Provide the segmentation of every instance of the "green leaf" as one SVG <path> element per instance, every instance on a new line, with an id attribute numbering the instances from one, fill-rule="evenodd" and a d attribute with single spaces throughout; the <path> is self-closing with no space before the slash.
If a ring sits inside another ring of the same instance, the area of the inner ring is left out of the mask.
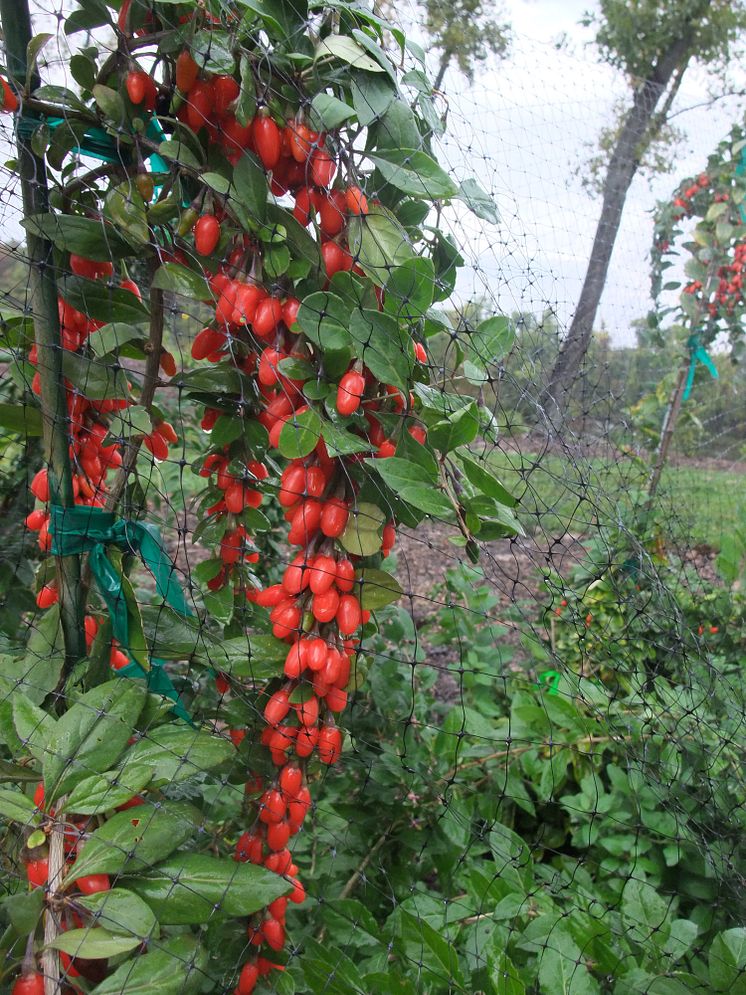
<path id="1" fill-rule="evenodd" d="M 270 203 L 266 210 L 266 224 L 271 225 L 276 225 L 283 228 L 286 234 L 285 240 L 296 264 L 308 264 L 313 271 L 320 272 L 321 268 L 321 259 L 319 245 L 305 228 L 299 224 L 290 211 L 279 205 Z"/>
<path id="2" fill-rule="evenodd" d="M 409 380 L 414 364 L 414 359 L 409 332 L 400 326 L 396 319 L 388 315 L 371 309 L 353 311 L 349 323 L 349 333 L 353 341 L 354 352 L 380 382 L 400 388 L 403 392 L 408 389 Z"/>
<path id="3" fill-rule="evenodd" d="M 198 831 L 200 823 L 199 811 L 187 803 L 166 801 L 154 806 L 146 804 L 114 814 L 101 826 L 93 831 L 81 848 L 75 863 L 66 875 L 66 882 L 71 883 L 80 877 L 100 873 L 115 874 L 136 873 L 164 859 Z"/>
<path id="4" fill-rule="evenodd" d="M 41 704 L 47 695 L 57 687 L 64 662 L 64 644 L 60 620 L 59 606 L 55 605 L 36 621 L 27 642 L 25 656 L 18 658 L 4 657 L 0 671 L 0 675 L 8 681 L 14 681 L 27 699 L 36 704 Z"/>
<path id="5" fill-rule="evenodd" d="M 287 654 L 287 644 L 272 636 L 264 635 L 252 635 L 249 640 L 246 636 L 225 640 L 195 653 L 195 659 L 215 669 L 219 669 L 236 677 L 245 677 L 257 681 L 263 681 L 276 676 L 281 672 L 283 662 Z"/>
<path id="6" fill-rule="evenodd" d="M 231 186 L 231 180 L 222 174 L 217 172 L 208 171 L 202 174 L 201 181 L 219 194 L 223 195 L 227 194 Z"/>
<path id="7" fill-rule="evenodd" d="M 491 956 L 491 950 L 488 954 L 488 969 L 490 981 L 494 995 L 525 995 L 526 989 L 513 962 L 503 950 L 496 956 Z"/>
<path id="8" fill-rule="evenodd" d="M 346 121 L 355 116 L 354 108 L 334 96 L 322 92 L 315 95 L 311 103 L 311 110 L 313 118 L 313 127 L 318 130 L 332 130 L 337 128 Z"/>
<path id="9" fill-rule="evenodd" d="M 372 444 L 359 436 L 354 435 L 342 428 L 325 420 L 322 426 L 322 435 L 330 456 L 334 457 L 362 452 L 369 452 L 373 448 Z"/>
<path id="10" fill-rule="evenodd" d="M 203 71 L 210 74 L 218 74 L 232 75 L 235 69 L 235 58 L 231 50 L 231 38 L 227 31 L 221 30 L 212 26 L 208 28 L 203 28 L 195 33 L 190 46 L 195 60 Z"/>
<path id="11" fill-rule="evenodd" d="M 166 140 L 158 146 L 158 153 L 162 158 L 172 160 L 177 163 L 194 169 L 201 170 L 202 164 L 197 158 L 192 150 L 186 143 L 179 140 Z"/>
<path id="12" fill-rule="evenodd" d="M 518 503 L 517 499 L 512 496 L 485 466 L 477 462 L 463 453 L 458 454 L 467 478 L 474 486 L 484 494 L 509 507 L 515 507 Z"/>
<path id="13" fill-rule="evenodd" d="M 0 427 L 10 432 L 15 432 L 28 438 L 36 438 L 42 434 L 41 411 L 28 404 L 21 405 L 15 404 L 0 404 Z"/>
<path id="14" fill-rule="evenodd" d="M 199 369 L 180 374 L 178 380 L 172 381 L 173 386 L 183 386 L 191 391 L 206 392 L 214 392 L 220 394 L 233 394 L 242 395 L 244 388 L 244 381 L 239 371 L 227 363 L 220 363 L 209 369 Z"/>
<path id="15" fill-rule="evenodd" d="M 279 362 L 278 368 L 283 375 L 291 379 L 304 380 L 317 376 L 315 368 L 308 360 L 295 356 L 287 356 Z"/>
<path id="16" fill-rule="evenodd" d="M 156 992 L 160 995 L 186 995 L 185 984 L 188 979 L 203 978 L 206 967 L 206 955 L 198 937 L 181 933 L 158 944 L 157 948 L 121 964 L 103 981 L 93 989 L 92 995 L 152 995 Z"/>
<path id="17" fill-rule="evenodd" d="M 95 84 L 92 90 L 92 93 L 98 107 L 104 116 L 107 117 L 114 126 L 122 126 L 125 116 L 124 102 L 120 93 L 116 90 L 101 84 Z"/>
<path id="18" fill-rule="evenodd" d="M 347 328 L 350 318 L 351 307 L 335 294 L 325 291 L 311 294 L 303 299 L 297 318 L 297 324 L 310 341 L 324 350 L 335 350 L 344 348 L 350 344 L 350 336 Z"/>
<path id="19" fill-rule="evenodd" d="M 241 87 L 235 110 L 235 116 L 241 126 L 246 128 L 255 116 L 257 105 L 252 61 L 247 54 L 241 54 L 240 67 Z"/>
<path id="20" fill-rule="evenodd" d="M 132 771 L 138 773 L 147 770 L 154 786 L 179 783 L 221 765 L 233 757 L 235 750 L 230 740 L 198 730 L 173 724 L 167 724 L 151 730 L 130 748 L 121 760 L 119 774 L 122 780 L 130 779 Z"/>
<path id="21" fill-rule="evenodd" d="M 193 300 L 201 301 L 210 300 L 213 296 L 206 279 L 203 275 L 178 263 L 167 262 L 161 265 L 154 275 L 151 286 L 154 288 L 172 292 Z"/>
<path id="22" fill-rule="evenodd" d="M 76 896 L 76 903 L 91 913 L 94 925 L 101 926 L 115 934 L 129 934 L 144 940 L 156 939 L 159 933 L 157 920 L 151 909 L 141 898 L 130 891 L 119 887 L 90 895 Z"/>
<path id="23" fill-rule="evenodd" d="M 386 181 L 408 195 L 422 199 L 435 200 L 454 197 L 458 191 L 456 184 L 440 166 L 425 152 L 413 149 L 390 149 L 376 154 L 368 153 L 368 157 L 377 167 Z"/>
<path id="24" fill-rule="evenodd" d="M 382 206 L 376 205 L 371 207 L 369 214 L 350 217 L 348 225 L 348 238 L 350 251 L 363 270 L 377 285 L 385 287 L 391 273 L 414 256 L 414 251 L 406 231 L 400 224 L 392 213 Z"/>
<path id="25" fill-rule="evenodd" d="M 128 887 L 143 898 L 151 908 L 162 925 L 185 925 L 206 923 L 221 917 L 246 917 L 265 907 L 277 898 L 288 893 L 292 888 L 285 879 L 259 866 L 204 854 L 180 854 L 127 883 Z"/>
<path id="26" fill-rule="evenodd" d="M 276 279 L 288 271 L 291 260 L 290 252 L 286 245 L 276 245 L 274 246 L 266 246 L 263 255 L 263 270 L 266 277 L 270 279 Z"/>
<path id="27" fill-rule="evenodd" d="M 32 799 L 17 790 L 0 788 L 0 818 L 18 822 L 30 826 L 39 824 L 40 816 Z"/>
<path id="28" fill-rule="evenodd" d="M 92 28 L 104 25 L 111 25 L 112 21 L 108 11 L 103 3 L 99 3 L 99 0 L 87 0 L 85 9 L 74 10 L 66 18 L 64 24 L 65 35 L 71 35 L 80 31 L 88 31 Z"/>
<path id="29" fill-rule="evenodd" d="M 350 515 L 347 526 L 339 538 L 339 542 L 346 550 L 354 555 L 363 556 L 369 556 L 381 550 L 382 541 L 380 531 L 386 519 L 384 512 L 378 506 L 361 501 L 357 506 L 354 513 Z"/>
<path id="30" fill-rule="evenodd" d="M 65 807 L 70 811 L 82 815 L 94 815 L 111 810 L 125 803 L 149 784 L 153 776 L 152 767 L 131 765 L 121 770 L 110 771 L 86 777 L 75 786 L 68 796 Z"/>
<path id="31" fill-rule="evenodd" d="M 518 834 L 509 828 L 499 823 L 495 823 L 489 835 L 489 844 L 498 873 L 506 882 L 510 886 L 516 890 L 522 888 L 527 890 L 533 880 L 533 864 L 530 848 Z"/>
<path id="32" fill-rule="evenodd" d="M 241 418 L 231 415 L 220 415 L 217 420 L 210 435 L 210 442 L 212 446 L 223 447 L 238 439 L 243 434 L 243 426 Z"/>
<path id="33" fill-rule="evenodd" d="M 26 47 L 26 88 L 30 87 L 31 83 L 31 79 L 34 73 L 39 54 L 46 45 L 54 36 L 52 33 L 40 33 L 32 38 L 28 43 Z"/>
<path id="34" fill-rule="evenodd" d="M 353 73 L 350 85 L 354 108 L 360 126 L 367 127 L 385 115 L 390 106 L 397 96 L 396 90 L 387 77 L 379 75 L 372 75 L 366 72 Z"/>
<path id="35" fill-rule="evenodd" d="M 216 591 L 207 590 L 202 593 L 203 602 L 207 615 L 223 625 L 227 625 L 233 615 L 234 610 L 235 598 L 234 590 L 232 585 L 226 585 Z"/>
<path id="36" fill-rule="evenodd" d="M 638 878 L 631 877 L 625 885 L 622 895 L 622 913 L 631 925 L 630 933 L 644 943 L 652 930 L 659 931 L 661 942 L 665 941 L 669 931 L 667 903 L 658 893 L 656 888 L 651 884 Z"/>
<path id="37" fill-rule="evenodd" d="M 239 160 L 234 169 L 233 178 L 236 199 L 246 210 L 252 220 L 263 222 L 267 219 L 267 202 L 268 186 L 265 172 L 257 157 L 250 152 L 245 152 Z"/>
<path id="38" fill-rule="evenodd" d="M 463 981 L 455 948 L 423 918 L 417 918 L 405 911 L 399 909 L 397 927 L 394 942 L 395 946 L 406 960 L 413 960 L 422 966 L 427 987 L 433 984 L 453 990 L 454 987 L 466 991 Z"/>
<path id="39" fill-rule="evenodd" d="M 401 320 L 412 321 L 425 314 L 432 303 L 434 292 L 434 270 L 432 262 L 428 258 L 417 256 L 406 261 L 391 273 L 386 283 L 384 303 L 385 310 Z"/>
<path id="40" fill-rule="evenodd" d="M 444 420 L 435 423 L 428 428 L 428 443 L 436 450 L 443 454 L 473 441 L 479 431 L 479 418 L 476 402 L 473 402 L 466 407 L 450 415 Z"/>
<path id="41" fill-rule="evenodd" d="M 134 341 L 142 344 L 147 339 L 148 333 L 145 327 L 128 324 L 124 322 L 115 321 L 104 325 L 99 329 L 91 333 L 87 340 L 87 344 L 91 347 L 96 356 L 102 357 L 114 352 L 122 346 Z"/>
<path id="42" fill-rule="evenodd" d="M 670 956 L 672 960 L 679 960 L 689 952 L 699 932 L 699 928 L 697 924 L 687 919 L 677 919 L 672 921 L 669 935 L 663 948 L 664 952 Z"/>
<path id="43" fill-rule="evenodd" d="M 482 189 L 475 179 L 470 178 L 459 184 L 458 198 L 463 201 L 476 216 L 493 224 L 499 224 L 499 213 L 493 198 Z"/>
<path id="44" fill-rule="evenodd" d="M 402 596 L 403 590 L 396 579 L 384 571 L 376 568 L 365 567 L 356 571 L 356 593 L 364 610 L 374 611 L 394 602 Z"/>
<path id="45" fill-rule="evenodd" d="M 88 960 L 103 960 L 109 957 L 115 957 L 139 946 L 141 941 L 135 936 L 124 936 L 109 931 L 100 927 L 93 929 L 89 925 L 79 929 L 70 929 L 54 938 L 49 946 L 57 950 L 61 950 L 73 957 L 79 957 Z"/>
<path id="46" fill-rule="evenodd" d="M 371 458 L 365 461 L 367 465 L 378 473 L 393 492 L 398 494 L 403 488 L 410 484 L 421 483 L 431 487 L 435 486 L 437 482 L 437 477 L 422 466 L 405 459 L 396 456 L 385 459 Z"/>
<path id="47" fill-rule="evenodd" d="M 59 249 L 80 254 L 86 258 L 100 262 L 123 258 L 133 254 L 133 249 L 118 233 L 114 226 L 103 221 L 72 215 L 45 213 L 28 215 L 21 223 L 29 234 L 48 239 Z"/>
<path id="48" fill-rule="evenodd" d="M 351 34 L 354 39 L 379 65 L 387 74 L 395 86 L 397 82 L 397 77 L 391 62 L 383 48 L 366 32 L 358 28 L 353 28 Z"/>
<path id="49" fill-rule="evenodd" d="M 116 287 L 109 287 L 103 280 L 90 280 L 76 276 L 69 276 L 59 285 L 60 292 L 66 301 L 77 310 L 83 312 L 91 318 L 106 323 L 114 321 L 135 324 L 149 319 L 149 308 L 130 291 Z"/>
<path id="50" fill-rule="evenodd" d="M 44 907 L 45 889 L 41 888 L 35 888 L 25 894 L 17 892 L 0 901 L 3 917 L 7 920 L 18 935 L 27 935 L 34 932 L 39 922 Z"/>
<path id="51" fill-rule="evenodd" d="M 573 943 L 572 952 L 566 953 L 557 947 L 562 941 L 562 932 L 558 930 L 548 938 L 548 945 L 540 955 L 538 978 L 543 992 L 547 995 L 598 995 L 599 991 L 598 985 L 590 975 L 584 964 L 577 962 L 578 954 L 577 948 Z"/>
<path id="52" fill-rule="evenodd" d="M 467 356 L 477 367 L 485 369 L 490 365 L 500 361 L 511 349 L 515 340 L 515 329 L 512 321 L 506 316 L 500 316 L 492 317 L 482 321 L 474 332 L 469 335 Z"/>
<path id="53" fill-rule="evenodd" d="M 130 407 L 121 413 L 111 418 L 108 428 L 108 434 L 112 439 L 127 438 L 134 436 L 149 434 L 153 430 L 151 417 L 145 409 L 138 407 Z"/>
<path id="54" fill-rule="evenodd" d="M 422 484 L 410 484 L 402 491 L 397 494 L 399 498 L 412 506 L 425 513 L 443 518 L 453 518 L 454 508 L 449 498 L 439 490 L 435 490 L 430 486 Z"/>
<path id="55" fill-rule="evenodd" d="M 73 78 L 82 89 L 91 90 L 96 81 L 96 65 L 94 61 L 87 56 L 80 53 L 77 53 L 70 58 L 70 71 Z"/>
<path id="56" fill-rule="evenodd" d="M 68 351 L 63 351 L 62 362 L 64 376 L 86 397 L 91 400 L 110 400 L 129 397 L 126 373 L 122 370 L 96 360 Z"/>
<path id="57" fill-rule="evenodd" d="M 292 414 L 284 425 L 280 433 L 278 449 L 282 456 L 289 459 L 301 458 L 312 452 L 321 437 L 321 420 L 317 412 L 310 408 L 300 414 Z"/>
<path id="58" fill-rule="evenodd" d="M 13 721 L 18 737 L 34 758 L 39 761 L 43 761 L 47 755 L 47 745 L 55 730 L 56 720 L 24 696 L 16 695 L 12 703 L 13 711 Z"/>
<path id="59" fill-rule="evenodd" d="M 378 73 L 385 71 L 383 66 L 366 54 L 364 49 L 352 38 L 346 35 L 338 34 L 332 34 L 318 43 L 314 55 L 314 59 L 333 57 L 348 63 L 352 68 Z"/>
<path id="60" fill-rule="evenodd" d="M 371 987 L 365 982 L 354 962 L 344 952 L 328 943 L 322 944 L 310 938 L 304 942 L 305 952 L 303 964 L 303 973 L 305 981 L 312 992 L 327 995 L 349 995 L 353 993 L 374 992 L 379 993 L 380 989 Z"/>
<path id="61" fill-rule="evenodd" d="M 149 244 L 150 234 L 147 221 L 145 201 L 132 181 L 128 180 L 111 189 L 107 194 L 104 203 L 104 216 L 114 224 L 119 232 L 138 250 Z"/>
<path id="62" fill-rule="evenodd" d="M 63 86 L 51 85 L 45 85 L 36 89 L 33 94 L 36 99 L 64 107 L 73 108 L 84 113 L 90 113 L 89 109 L 77 94 L 73 91 Z"/>
<path id="63" fill-rule="evenodd" d="M 735 992 L 735 986 L 739 987 L 738 995 L 742 995 L 742 990 L 746 990 L 744 983 L 746 968 L 746 927 L 737 927 L 720 932 L 714 939 L 709 949 L 709 964 L 710 980 L 716 991 L 729 992 Z"/>
<path id="64" fill-rule="evenodd" d="M 116 678 L 85 693 L 58 721 L 53 734 L 49 741 L 43 764 L 43 777 L 47 804 L 52 802 L 85 778 L 88 774 L 106 771 L 125 748 L 143 706 L 146 695 L 144 688 L 133 682 Z"/>
<path id="65" fill-rule="evenodd" d="M 71 956 L 93 960 L 113 957 L 131 950 L 140 945 L 140 941 L 137 937 L 114 934 L 101 927 L 95 928 L 85 927 L 66 931 L 55 938 L 48 946 L 63 951 Z"/>

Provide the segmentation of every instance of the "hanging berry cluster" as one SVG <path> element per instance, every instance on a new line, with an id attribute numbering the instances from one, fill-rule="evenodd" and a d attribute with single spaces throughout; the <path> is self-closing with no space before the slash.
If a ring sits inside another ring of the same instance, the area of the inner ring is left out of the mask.
<path id="1" fill-rule="evenodd" d="M 746 252 L 744 237 L 746 174 L 741 128 L 737 127 L 709 158 L 706 170 L 693 178 L 682 181 L 671 200 L 658 206 L 652 257 L 652 280 L 654 297 L 662 293 L 664 281 L 666 291 L 679 290 L 679 323 L 686 328 L 688 334 L 697 333 L 705 346 L 711 345 L 720 333 L 726 332 L 734 346 L 742 336 L 741 328 L 746 306 L 742 290 L 743 268 Z M 686 279 L 683 283 L 669 279 L 674 256 L 679 255 L 682 245 L 688 256 L 685 267 Z"/>
<path id="2" fill-rule="evenodd" d="M 134 402 L 127 396 L 108 398 L 87 398 L 85 383 L 78 387 L 66 380 L 65 393 L 68 420 L 67 427 L 74 499 L 77 506 L 105 508 L 108 494 L 107 481 L 109 474 L 122 466 L 121 444 L 110 435 L 110 417 L 115 413 L 124 411 Z M 63 296 L 59 296 L 58 306 L 62 349 L 88 363 L 93 361 L 88 337 L 103 327 L 104 323 L 77 309 Z M 125 274 L 117 283 L 112 262 L 88 259 L 74 252 L 69 255 L 70 273 L 88 280 L 103 281 L 140 301 L 142 297 L 139 286 Z M 44 552 L 48 552 L 52 543 L 49 527 L 50 482 L 47 468 L 42 468 L 34 475 L 29 490 L 40 505 L 27 516 L 25 523 L 29 530 L 38 533 L 38 546 Z M 170 446 L 178 441 L 174 428 L 167 420 L 156 419 L 152 431 L 141 437 L 143 444 L 157 460 L 167 460 Z M 41 609 L 48 609 L 59 601 L 56 579 L 39 584 L 36 602 Z M 131 661 L 113 639 L 109 661 L 114 669 L 120 669 Z M 90 650 L 100 623 L 93 615 L 85 615 L 86 646 Z M 160 357 L 161 369 L 175 373 L 174 358 L 164 350 Z M 36 368 L 41 360 L 35 343 L 29 350 L 28 362 Z M 41 379 L 37 370 L 31 382 L 31 389 L 38 397 L 41 393 Z M 131 384 L 126 383 L 120 393 L 127 395 Z M 46 574 L 45 570 L 39 575 L 42 582 Z"/>

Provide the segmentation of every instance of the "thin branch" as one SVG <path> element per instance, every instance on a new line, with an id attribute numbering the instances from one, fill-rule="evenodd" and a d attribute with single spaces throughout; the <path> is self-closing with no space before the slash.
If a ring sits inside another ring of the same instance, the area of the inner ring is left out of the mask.
<path id="1" fill-rule="evenodd" d="M 163 291 L 151 288 L 150 299 L 150 334 L 144 350 L 147 356 L 139 405 L 150 412 L 156 390 L 160 382 L 159 369 L 161 355 L 164 323 Z M 134 470 L 142 441 L 142 436 L 130 437 L 127 442 L 122 464 L 107 497 L 105 506 L 107 511 L 114 511 L 123 494 L 130 475 Z M 151 280 L 157 267 L 157 257 L 151 260 Z"/>
<path id="2" fill-rule="evenodd" d="M 49 847 L 48 862 L 48 881 L 44 922 L 44 949 L 42 953 L 42 970 L 44 977 L 44 995 L 57 995 L 60 990 L 60 961 L 58 953 L 51 945 L 60 933 L 60 922 L 58 918 L 55 897 L 63 888 L 63 878 L 65 867 L 64 840 L 64 822 L 62 814 L 66 799 L 61 798 L 57 804 L 55 820 L 48 838 Z"/>
<path id="3" fill-rule="evenodd" d="M 377 840 L 369 850 L 363 859 L 348 880 L 338 896 L 338 900 L 343 900 L 349 897 L 354 890 L 372 859 L 394 832 L 399 827 L 397 823 L 392 823 Z M 323 942 L 326 932 L 326 928 L 324 925 L 317 935 L 317 942 Z"/>
<path id="4" fill-rule="evenodd" d="M 669 121 L 676 117 L 690 112 L 703 107 L 711 107 L 718 101 L 731 97 L 746 97 L 746 90 L 733 90 L 712 96 L 706 100 L 690 105 L 670 114 Z"/>

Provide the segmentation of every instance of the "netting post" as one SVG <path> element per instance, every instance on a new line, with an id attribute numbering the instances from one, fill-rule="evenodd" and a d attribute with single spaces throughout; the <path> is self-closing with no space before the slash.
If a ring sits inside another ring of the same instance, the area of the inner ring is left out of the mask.
<path id="1" fill-rule="evenodd" d="M 651 510 L 662 476 L 667 460 L 675 428 L 680 414 L 686 383 L 689 361 L 682 364 L 670 396 L 664 417 L 659 444 L 656 453 L 655 462 L 651 474 L 648 487 L 648 495 L 646 503 L 646 510 Z"/>
<path id="2" fill-rule="evenodd" d="M 29 266 L 29 304 L 32 313 L 41 387 L 41 403 L 45 457 L 47 461 L 51 502 L 67 508 L 74 505 L 67 425 L 68 414 L 62 367 L 62 351 L 58 311 L 58 298 L 51 242 L 27 232 L 26 238 Z M 56 563 L 62 627 L 67 669 L 86 654 L 79 556 L 57 557 Z M 25 90 L 27 67 L 27 47 L 32 35 L 28 0 L 0 0 L 0 21 L 3 30 L 8 71 L 20 90 Z M 17 133 L 18 167 L 21 183 L 24 216 L 49 211 L 46 167 L 43 159 L 37 156 L 19 129 Z M 39 85 L 38 79 L 32 79 L 32 88 Z"/>

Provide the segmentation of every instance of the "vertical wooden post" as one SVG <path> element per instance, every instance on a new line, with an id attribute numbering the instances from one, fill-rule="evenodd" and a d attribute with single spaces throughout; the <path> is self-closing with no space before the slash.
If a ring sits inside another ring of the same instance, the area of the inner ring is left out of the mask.
<path id="1" fill-rule="evenodd" d="M 677 422 L 680 414 L 690 361 L 686 360 L 681 366 L 674 386 L 671 393 L 662 425 L 660 439 L 652 471 L 649 480 L 646 510 L 651 510 L 662 476 L 663 470 L 667 462 L 670 447 Z"/>
<path id="2" fill-rule="evenodd" d="M 28 302 L 33 318 L 41 390 L 44 448 L 48 467 L 51 502 L 65 507 L 75 506 L 69 452 L 67 399 L 63 376 L 56 278 L 51 242 L 27 232 L 26 238 L 29 264 L 29 293 Z M 80 585 L 80 560 L 78 556 L 57 557 L 56 566 L 67 671 L 86 654 L 83 601 Z M 0 14 L 9 74 L 21 91 L 25 88 L 27 68 L 27 47 L 32 35 L 28 0 L 0 0 Z M 20 176 L 24 216 L 49 211 L 46 163 L 32 151 L 30 140 L 17 133 L 18 171 Z M 39 85 L 38 79 L 32 79 L 32 87 Z"/>

